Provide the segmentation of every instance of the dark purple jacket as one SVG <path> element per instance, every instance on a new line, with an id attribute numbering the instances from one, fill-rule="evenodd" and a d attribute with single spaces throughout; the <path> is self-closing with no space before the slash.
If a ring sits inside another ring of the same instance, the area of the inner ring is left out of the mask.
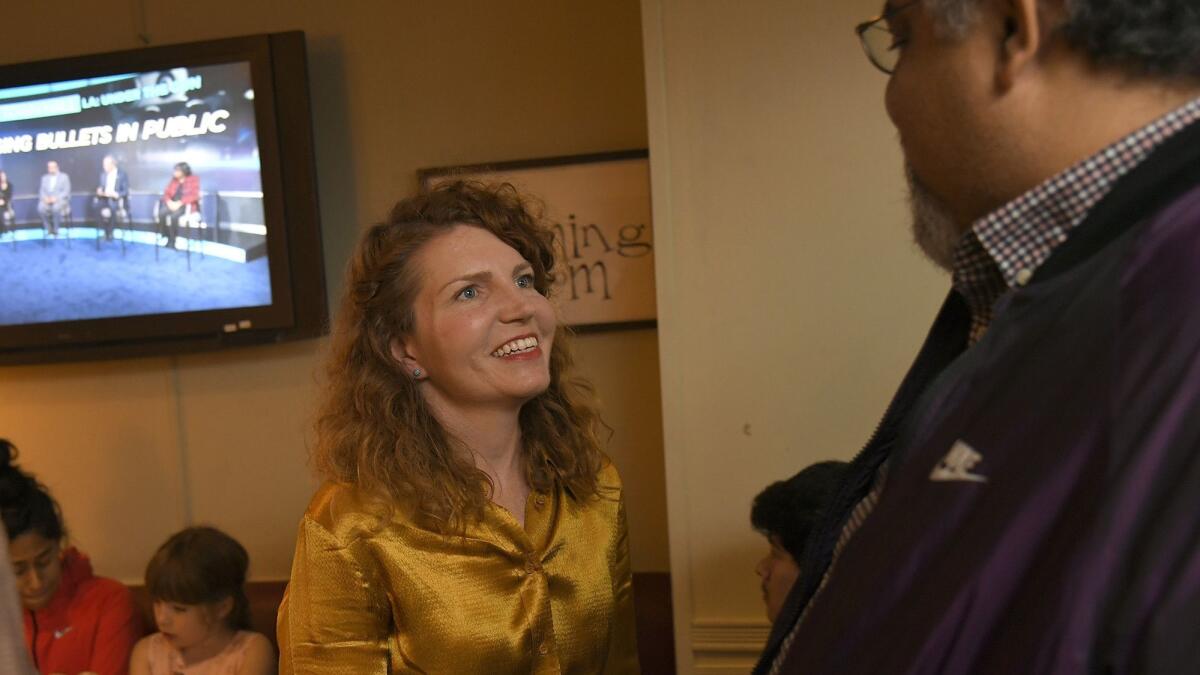
<path id="1" fill-rule="evenodd" d="M 1121 180 L 1024 287 L 1002 296 L 985 338 L 964 351 L 968 314 L 958 296 L 949 297 L 912 370 L 801 559 L 803 574 L 781 615 L 758 670 L 764 670 L 817 586 L 849 507 L 867 491 L 874 469 L 889 459 L 888 479 L 877 508 L 847 546 L 797 633 L 782 673 L 961 673 L 965 674 L 1200 673 L 1200 127 L 1199 123 L 1177 134 Z M 979 455 L 966 462 L 963 446 Z"/>

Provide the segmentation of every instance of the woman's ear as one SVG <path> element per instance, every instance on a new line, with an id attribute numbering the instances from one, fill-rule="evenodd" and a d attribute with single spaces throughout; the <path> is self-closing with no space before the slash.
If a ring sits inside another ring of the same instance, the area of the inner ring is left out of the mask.
<path id="1" fill-rule="evenodd" d="M 421 379 L 425 372 L 419 363 L 419 359 L 414 355 L 409 347 L 408 343 L 400 338 L 393 338 L 390 342 L 390 350 L 393 357 L 403 370 L 415 379 Z"/>

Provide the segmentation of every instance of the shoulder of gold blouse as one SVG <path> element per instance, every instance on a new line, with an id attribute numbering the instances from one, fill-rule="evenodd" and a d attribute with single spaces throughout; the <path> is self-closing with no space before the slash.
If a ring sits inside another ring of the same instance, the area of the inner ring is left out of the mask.
<path id="1" fill-rule="evenodd" d="M 305 518 L 324 529 L 341 544 L 346 545 L 356 540 L 373 537 L 379 533 L 390 515 L 390 511 L 384 503 L 364 493 L 352 485 L 327 482 L 315 493 L 305 513 Z"/>
<path id="2" fill-rule="evenodd" d="M 615 465 L 607 458 L 605 458 L 605 463 L 597 475 L 597 493 L 601 498 L 608 499 L 619 499 L 622 491 L 622 482 L 618 471 Z"/>

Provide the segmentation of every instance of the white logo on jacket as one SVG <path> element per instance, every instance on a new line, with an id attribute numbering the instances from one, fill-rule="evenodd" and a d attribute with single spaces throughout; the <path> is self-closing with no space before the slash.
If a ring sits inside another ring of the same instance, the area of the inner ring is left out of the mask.
<path id="1" fill-rule="evenodd" d="M 984 457 L 964 441 L 960 439 L 952 446 L 950 450 L 934 468 L 930 475 L 930 481 L 950 481 L 987 482 L 987 477 L 970 472 Z"/>

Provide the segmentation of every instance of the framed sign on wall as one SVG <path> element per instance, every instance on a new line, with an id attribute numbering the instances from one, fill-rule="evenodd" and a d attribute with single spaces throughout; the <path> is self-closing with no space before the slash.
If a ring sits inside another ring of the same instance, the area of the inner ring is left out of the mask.
<path id="1" fill-rule="evenodd" d="M 655 325 L 654 247 L 651 214 L 648 152 L 644 149 L 609 153 L 502 162 L 479 165 L 423 169 L 417 172 L 422 191 L 448 180 L 467 179 L 489 183 L 506 182 L 545 205 L 544 217 L 554 231 L 560 262 L 554 298 L 560 306 L 562 317 L 568 324 L 582 330 L 648 327 Z"/>

